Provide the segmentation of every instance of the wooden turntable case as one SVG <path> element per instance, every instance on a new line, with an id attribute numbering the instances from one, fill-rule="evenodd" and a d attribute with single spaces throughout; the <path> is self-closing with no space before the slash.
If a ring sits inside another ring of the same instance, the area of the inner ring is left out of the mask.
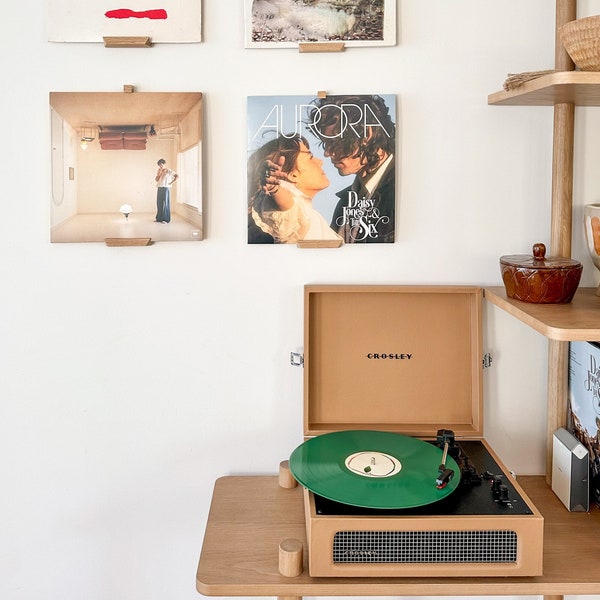
<path id="1" fill-rule="evenodd" d="M 317 514 L 312 491 L 304 490 L 310 576 L 362 577 L 401 576 L 532 576 L 542 574 L 543 540 L 543 517 L 483 439 L 482 348 L 481 318 L 482 288 L 467 286 L 307 285 L 304 291 L 304 438 L 340 430 L 364 429 L 396 432 L 425 439 L 434 439 L 439 428 L 453 430 L 457 440 L 481 440 L 532 511 L 531 515 L 503 515 L 501 519 L 487 516 L 326 516 Z M 517 560 L 510 563 L 333 563 L 332 550 L 335 533 L 343 531 L 469 531 L 493 528 L 517 532 Z"/>

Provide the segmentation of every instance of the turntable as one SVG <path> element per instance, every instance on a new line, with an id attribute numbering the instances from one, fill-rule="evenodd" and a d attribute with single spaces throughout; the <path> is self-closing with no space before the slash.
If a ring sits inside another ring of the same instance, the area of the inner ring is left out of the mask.
<path id="1" fill-rule="evenodd" d="M 543 517 L 483 438 L 481 311 L 482 289 L 475 287 L 435 286 L 305 286 L 304 422 L 305 440 L 290 456 L 289 467 L 295 479 L 303 486 L 309 569 L 311 577 L 386 577 L 533 576 L 542 574 Z"/>

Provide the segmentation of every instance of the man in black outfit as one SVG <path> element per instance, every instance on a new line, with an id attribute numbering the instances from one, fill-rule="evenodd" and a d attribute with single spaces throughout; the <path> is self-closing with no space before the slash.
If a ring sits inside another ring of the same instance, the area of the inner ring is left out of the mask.
<path id="1" fill-rule="evenodd" d="M 348 243 L 383 243 L 394 242 L 395 228 L 395 125 L 384 101 L 380 96 L 364 95 L 360 96 L 331 96 L 317 100 L 310 112 L 308 126 L 323 146 L 325 156 L 329 158 L 340 175 L 356 175 L 353 184 L 335 194 L 339 197 L 330 226 Z"/>

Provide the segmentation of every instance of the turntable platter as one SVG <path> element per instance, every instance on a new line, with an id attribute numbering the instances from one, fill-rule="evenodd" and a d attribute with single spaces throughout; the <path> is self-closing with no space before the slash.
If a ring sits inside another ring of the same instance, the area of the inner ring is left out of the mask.
<path id="1" fill-rule="evenodd" d="M 450 495 L 460 484 L 460 469 L 453 458 L 445 455 L 439 447 L 416 438 L 396 433 L 365 430 L 349 430 L 323 434 L 308 440 L 295 449 L 289 460 L 290 470 L 298 482 L 316 494 L 333 501 L 366 508 L 389 509 L 411 508 L 434 503 Z M 447 471 L 444 486 L 439 482 L 442 460 Z"/>

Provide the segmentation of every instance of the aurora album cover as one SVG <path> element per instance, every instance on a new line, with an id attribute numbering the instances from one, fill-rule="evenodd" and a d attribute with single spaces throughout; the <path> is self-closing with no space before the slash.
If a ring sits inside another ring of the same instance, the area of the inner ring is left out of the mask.
<path id="1" fill-rule="evenodd" d="M 395 166 L 396 124 L 396 100 L 394 95 L 325 95 L 321 96 L 252 96 L 247 99 L 247 189 L 248 243 L 255 244 L 299 243 L 306 240 L 337 240 L 346 244 L 367 243 L 393 243 L 395 238 L 396 170 Z"/>

